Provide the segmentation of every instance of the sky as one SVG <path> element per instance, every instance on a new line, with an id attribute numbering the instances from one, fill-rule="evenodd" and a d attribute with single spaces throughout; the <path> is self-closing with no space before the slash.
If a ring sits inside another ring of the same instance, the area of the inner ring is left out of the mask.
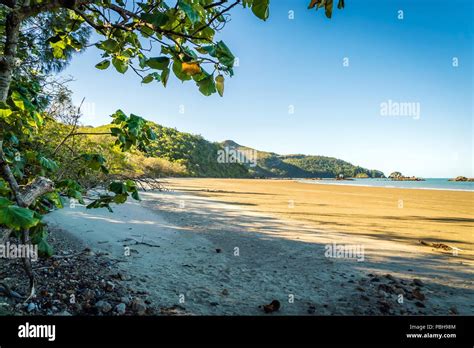
<path id="1" fill-rule="evenodd" d="M 111 114 L 117 109 L 136 114 L 162 125 L 202 136 L 211 141 L 233 140 L 242 145 L 282 154 L 301 154 L 333 156 L 370 169 L 382 170 L 386 175 L 397 170 L 408 176 L 433 177 L 474 176 L 473 109 L 473 2 L 469 0 L 406 0 L 346 0 L 345 10 L 334 10 L 333 19 L 327 19 L 322 11 L 307 10 L 308 0 L 271 0 L 270 19 L 263 23 L 247 9 L 234 8 L 231 20 L 217 37 L 225 41 L 239 61 L 234 77 L 226 79 L 225 96 L 202 96 L 193 82 L 182 83 L 172 76 L 166 89 L 159 83 L 143 85 L 131 70 L 122 76 L 111 68 L 102 72 L 93 66 L 102 60 L 94 47 L 75 57 L 63 74 L 75 77 L 69 86 L 74 93 L 74 101 L 78 104 L 85 97 L 83 124 L 96 126 L 109 123 Z"/>

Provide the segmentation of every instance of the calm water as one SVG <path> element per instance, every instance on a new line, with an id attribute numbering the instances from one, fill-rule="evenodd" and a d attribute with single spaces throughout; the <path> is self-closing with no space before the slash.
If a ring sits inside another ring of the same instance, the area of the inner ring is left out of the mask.
<path id="1" fill-rule="evenodd" d="M 394 181 L 387 179 L 355 179 L 352 181 L 340 181 L 324 179 L 322 180 L 308 180 L 302 179 L 301 182 L 312 184 L 321 184 L 342 185 L 365 186 L 379 187 L 398 188 L 425 189 L 451 190 L 462 191 L 474 191 L 474 182 L 454 182 L 450 181 L 446 178 L 430 178 L 423 181 Z"/>

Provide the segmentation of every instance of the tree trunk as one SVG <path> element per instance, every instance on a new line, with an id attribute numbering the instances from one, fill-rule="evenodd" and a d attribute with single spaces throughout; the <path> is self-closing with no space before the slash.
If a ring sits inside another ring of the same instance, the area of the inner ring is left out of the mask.
<path id="1" fill-rule="evenodd" d="M 5 30 L 5 43 L 3 57 L 0 57 L 0 101 L 5 102 L 8 96 L 8 93 L 10 86 L 16 56 L 20 30 L 21 18 L 15 11 L 10 11 L 6 17 Z"/>

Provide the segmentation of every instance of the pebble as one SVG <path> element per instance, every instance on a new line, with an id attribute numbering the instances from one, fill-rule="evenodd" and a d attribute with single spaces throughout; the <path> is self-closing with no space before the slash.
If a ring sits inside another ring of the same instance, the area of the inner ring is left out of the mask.
<path id="1" fill-rule="evenodd" d="M 144 315 L 146 311 L 147 308 L 144 302 L 140 299 L 137 298 L 132 301 L 131 306 L 133 311 L 137 313 L 136 314 L 140 315 Z"/>
<path id="2" fill-rule="evenodd" d="M 416 302 L 415 303 L 416 306 L 421 308 L 425 308 L 425 304 L 421 303 L 423 302 L 418 301 Z"/>
<path id="3" fill-rule="evenodd" d="M 37 307 L 38 306 L 34 303 L 29 303 L 27 307 L 27 311 L 30 313 L 34 311 L 36 311 Z"/>
<path id="4" fill-rule="evenodd" d="M 419 288 L 417 288 L 412 291 L 413 296 L 418 300 L 422 301 L 425 300 L 425 295 L 421 292 Z"/>
<path id="5" fill-rule="evenodd" d="M 125 314 L 126 310 L 126 305 L 125 303 L 122 303 L 118 304 L 115 308 L 115 312 L 120 315 L 121 315 Z"/>
<path id="6" fill-rule="evenodd" d="M 414 280 L 413 278 L 413 284 L 417 286 L 424 286 L 424 283 L 419 279 L 415 278 Z"/>
<path id="7" fill-rule="evenodd" d="M 115 284 L 112 282 L 111 281 L 107 281 L 106 284 L 106 289 L 109 293 L 110 292 L 114 291 L 115 287 Z"/>
<path id="8" fill-rule="evenodd" d="M 102 301 L 102 300 L 95 304 L 95 308 L 100 312 L 105 313 L 111 312 L 110 311 L 112 308 L 111 304 L 106 301 Z"/>
<path id="9" fill-rule="evenodd" d="M 86 301 L 93 299 L 95 296 L 95 291 L 94 291 L 90 289 L 85 289 L 87 290 L 84 290 L 82 294 L 85 300 L 88 300 Z"/>

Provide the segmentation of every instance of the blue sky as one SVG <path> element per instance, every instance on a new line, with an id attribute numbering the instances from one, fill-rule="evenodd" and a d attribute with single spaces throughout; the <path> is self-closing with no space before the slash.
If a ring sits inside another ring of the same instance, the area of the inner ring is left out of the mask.
<path id="1" fill-rule="evenodd" d="M 236 75 L 226 81 L 225 97 L 203 97 L 192 82 L 183 84 L 175 78 L 170 78 L 168 89 L 157 83 L 142 86 L 137 76 L 130 72 L 123 76 L 110 69 L 101 72 L 93 67 L 100 59 L 98 50 L 92 48 L 75 58 L 64 73 L 76 78 L 70 85 L 77 103 L 84 97 L 89 106 L 83 122 L 94 126 L 108 123 L 110 114 L 119 108 L 128 113 L 134 113 L 163 125 L 203 136 L 212 141 L 232 140 L 257 149 L 284 154 L 297 153 L 333 156 L 367 168 L 383 170 L 386 174 L 396 170 L 406 175 L 433 177 L 474 176 L 473 159 L 473 21 L 473 4 L 471 0 L 442 1 L 438 0 L 395 0 L 377 1 L 346 0 L 346 7 L 343 11 L 335 10 L 331 20 L 326 19 L 322 11 L 307 11 L 308 0 L 272 0 L 269 21 L 263 23 L 249 11 L 238 8 L 232 14 L 232 20 L 219 35 L 239 59 Z M 413 103 L 419 107 L 419 115 L 381 115 L 381 103 Z M 453 57 L 458 59 L 458 67 L 453 67 Z M 349 58 L 349 66 L 343 66 L 344 58 Z M 398 19 L 399 10 L 403 11 L 403 20 Z M 289 19 L 289 11 L 294 11 L 294 19 Z"/>

